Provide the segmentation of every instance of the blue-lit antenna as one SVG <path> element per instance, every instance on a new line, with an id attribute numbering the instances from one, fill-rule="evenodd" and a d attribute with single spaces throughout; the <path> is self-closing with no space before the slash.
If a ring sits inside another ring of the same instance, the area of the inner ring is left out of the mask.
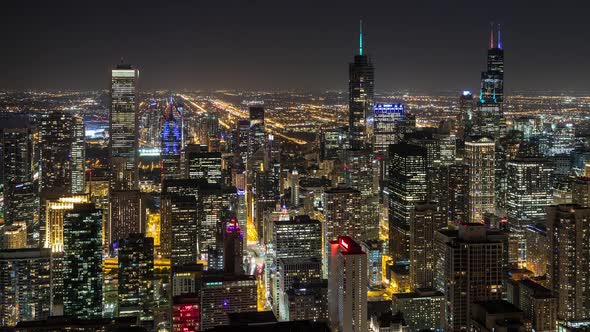
<path id="1" fill-rule="evenodd" d="M 502 49 L 503 47 L 502 48 L 501 33 L 500 24 L 498 24 L 498 37 L 497 35 L 498 43 L 498 49 Z"/>

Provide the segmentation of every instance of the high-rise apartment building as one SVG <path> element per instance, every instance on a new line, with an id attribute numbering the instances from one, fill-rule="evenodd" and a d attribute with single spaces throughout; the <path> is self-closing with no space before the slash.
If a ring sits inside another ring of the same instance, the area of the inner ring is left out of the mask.
<path id="1" fill-rule="evenodd" d="M 102 211 L 96 209 L 92 203 L 74 204 L 74 208 L 65 213 L 63 225 L 64 238 L 63 248 L 64 252 L 63 263 L 63 275 L 64 293 L 63 297 L 64 315 L 87 319 L 102 317 L 102 240 L 101 236 L 102 230 Z"/>
<path id="2" fill-rule="evenodd" d="M 148 319 L 152 318 L 151 308 L 154 298 L 154 249 L 153 238 L 147 237 L 138 233 L 132 233 L 127 238 L 117 241 L 118 251 L 118 304 L 119 316 L 136 316 L 144 319 Z"/>
<path id="3" fill-rule="evenodd" d="M 468 206 L 469 222 L 474 223 L 479 223 L 483 222 L 483 215 L 486 213 L 495 213 L 495 143 L 492 138 L 484 136 L 470 136 L 465 143 L 465 154 L 464 161 L 469 169 L 468 184 Z"/>
<path id="4" fill-rule="evenodd" d="M 44 320 L 50 315 L 50 292 L 51 282 L 50 278 L 51 260 L 51 253 L 49 249 L 14 249 L 10 250 L 0 250 L 0 326 L 14 326 L 21 321 Z"/>
<path id="5" fill-rule="evenodd" d="M 444 213 L 437 208 L 434 204 L 422 203 L 416 204 L 410 216 L 410 243 L 409 247 L 410 265 L 410 277 L 412 289 L 427 288 L 434 288 L 435 259 L 434 244 L 434 233 L 447 225 L 446 219 Z"/>
<path id="6" fill-rule="evenodd" d="M 445 243 L 441 243 L 439 248 L 443 265 L 443 287 L 446 291 L 445 296 L 446 309 L 445 307 L 445 331 L 464 331 L 470 328 L 470 317 L 473 302 L 477 301 L 498 300 L 502 298 L 503 262 L 503 242 L 497 239 L 487 232 L 484 224 L 479 223 L 459 224 L 457 232 L 445 232 L 447 238 Z"/>
<path id="7" fill-rule="evenodd" d="M 328 274 L 327 266 L 330 253 L 330 246 L 329 241 L 335 240 L 342 235 L 348 235 L 354 238 L 361 237 L 363 228 L 361 214 L 361 204 L 362 200 L 360 191 L 351 188 L 341 187 L 337 187 L 325 190 L 323 203 L 324 211 L 324 224 L 323 228 L 324 244 L 324 277 L 327 278 Z"/>
<path id="8" fill-rule="evenodd" d="M 367 331 L 368 327 L 367 296 L 367 259 L 366 254 L 356 242 L 350 236 L 340 236 L 337 241 L 330 240 L 330 255 L 328 280 L 329 312 L 329 319 L 333 326 L 344 332 L 362 332 Z"/>
<path id="9" fill-rule="evenodd" d="M 590 208 L 572 204 L 550 206 L 547 211 L 547 220 L 546 218 L 548 251 L 549 255 L 547 269 L 548 287 L 557 293 L 557 319 L 570 322 L 589 319 L 590 315 L 590 308 L 585 301 L 589 290 L 590 270 Z"/>

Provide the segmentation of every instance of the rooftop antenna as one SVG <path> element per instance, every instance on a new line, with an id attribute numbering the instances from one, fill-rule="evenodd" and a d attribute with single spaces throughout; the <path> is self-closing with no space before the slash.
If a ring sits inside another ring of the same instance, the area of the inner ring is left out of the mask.
<path id="1" fill-rule="evenodd" d="M 359 32 L 360 30 L 359 39 L 359 55 L 363 55 L 363 40 L 362 23 L 362 19 L 361 17 L 359 24 Z"/>
<path id="2" fill-rule="evenodd" d="M 493 29 L 494 23 L 492 22 L 489 24 L 491 25 L 490 34 L 490 44 L 489 48 L 491 49 L 494 48 L 494 34 Z"/>
<path id="3" fill-rule="evenodd" d="M 502 46 L 501 35 L 501 31 L 500 24 L 498 24 L 498 30 L 497 34 L 498 44 L 497 43 L 498 49 L 502 49 L 503 48 Z"/>

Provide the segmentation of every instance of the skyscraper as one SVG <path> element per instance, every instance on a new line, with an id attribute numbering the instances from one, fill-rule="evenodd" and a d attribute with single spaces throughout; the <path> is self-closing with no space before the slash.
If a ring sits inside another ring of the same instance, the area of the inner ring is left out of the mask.
<path id="1" fill-rule="evenodd" d="M 180 266 L 185 264 L 196 263 L 198 259 L 198 247 L 197 243 L 198 235 L 198 211 L 195 198 L 190 196 L 174 195 L 170 195 L 163 204 L 169 204 L 169 207 L 164 209 L 169 210 L 169 214 L 166 218 L 170 220 L 171 252 L 171 266 Z"/>
<path id="2" fill-rule="evenodd" d="M 522 261 L 526 260 L 526 244 L 524 235 L 526 227 L 530 224 L 545 221 L 546 207 L 552 204 L 552 190 L 553 166 L 549 160 L 540 158 L 517 158 L 507 162 L 507 209 L 509 221 L 519 240 L 519 259 Z"/>
<path id="3" fill-rule="evenodd" d="M 139 71 L 130 65 L 120 64 L 112 70 L 110 95 L 111 99 L 109 118 L 109 122 L 110 138 L 109 142 L 110 158 L 110 164 L 112 171 L 111 188 L 118 190 L 127 190 L 136 189 L 138 185 L 138 139 L 139 135 L 138 128 L 138 118 L 137 109 L 138 105 L 137 86 L 137 82 L 139 75 Z"/>
<path id="4" fill-rule="evenodd" d="M 137 316 L 143 319 L 148 319 L 152 317 L 151 308 L 154 298 L 154 250 L 153 239 L 142 235 L 142 234 L 135 233 L 126 238 L 117 241 L 118 247 L 118 304 L 119 316 Z"/>
<path id="5" fill-rule="evenodd" d="M 469 205 L 469 222 L 475 223 L 479 223 L 483 222 L 483 216 L 486 212 L 495 213 L 495 143 L 493 139 L 485 136 L 470 136 L 465 143 L 465 163 L 469 169 L 468 185 Z"/>
<path id="6" fill-rule="evenodd" d="M 388 179 L 389 205 L 389 250 L 395 260 L 409 260 L 410 222 L 410 216 L 415 204 L 425 200 L 427 192 L 426 170 L 427 150 L 422 147 L 405 143 L 400 143 L 389 146 L 389 175 Z"/>
<path id="7" fill-rule="evenodd" d="M 72 117 L 72 129 L 71 152 L 71 194 L 83 194 L 85 191 L 85 149 L 86 151 L 85 142 L 85 128 L 83 118 L 78 116 Z"/>
<path id="8" fill-rule="evenodd" d="M 249 111 L 250 120 L 250 124 L 248 140 L 248 149 L 247 147 L 248 155 L 248 161 L 257 151 L 265 146 L 266 135 L 265 130 L 265 109 L 261 106 L 250 106 Z"/>
<path id="9" fill-rule="evenodd" d="M 362 332 L 367 331 L 368 327 L 367 298 L 367 259 L 366 254 L 356 242 L 350 236 L 341 236 L 335 241 L 330 240 L 330 254 L 328 281 L 328 292 L 329 318 L 333 326 L 344 332 Z"/>
<path id="10" fill-rule="evenodd" d="M 504 52 L 501 39 L 501 33 L 498 27 L 497 40 L 497 44 L 494 43 L 494 29 L 493 25 L 490 34 L 490 44 L 487 55 L 487 69 L 481 75 L 481 83 L 479 100 L 477 104 L 477 110 L 475 114 L 475 130 L 478 134 L 487 135 L 491 135 L 497 138 L 502 133 L 505 126 L 503 112 L 504 82 Z"/>
<path id="11" fill-rule="evenodd" d="M 13 116 L 7 119 L 2 118 L 2 125 L 0 125 L 0 143 L 1 155 L 0 172 L 2 189 L 2 196 L 4 204 L 1 208 L 6 223 L 9 224 L 17 220 L 25 220 L 29 226 L 33 223 L 32 214 L 28 221 L 17 207 L 18 203 L 14 202 L 15 198 L 14 196 L 18 186 L 26 186 L 31 187 L 32 183 L 34 159 L 34 143 L 33 136 L 34 132 L 27 118 L 22 117 Z"/>
<path id="12" fill-rule="evenodd" d="M 44 320 L 49 316 L 50 308 L 50 293 L 51 282 L 50 278 L 51 260 L 51 254 L 49 249 L 15 249 L 11 250 L 0 250 L 0 326 L 14 326 L 20 321 Z"/>
<path id="13" fill-rule="evenodd" d="M 288 299 L 286 295 L 287 291 L 291 290 L 295 284 L 302 284 L 317 283 L 321 282 L 322 276 L 321 267 L 322 269 L 322 261 L 318 258 L 314 257 L 312 258 L 280 258 L 278 261 L 277 272 L 278 270 L 278 298 L 273 307 L 275 314 L 280 320 L 286 320 L 286 313 L 288 309 Z"/>
<path id="14" fill-rule="evenodd" d="M 349 129 L 350 147 L 353 149 L 358 149 L 364 146 L 372 136 L 373 126 L 374 83 L 374 67 L 367 54 L 364 54 L 363 43 L 362 21 L 360 22 L 359 43 L 359 52 L 354 58 L 353 62 L 349 64 Z"/>
<path id="15" fill-rule="evenodd" d="M 249 312 L 257 310 L 257 285 L 255 277 L 250 275 L 244 275 L 238 276 L 214 274 L 208 274 L 203 276 L 201 296 L 202 331 L 217 326 L 229 324 L 227 313 Z"/>
<path id="16" fill-rule="evenodd" d="M 473 302 L 477 301 L 498 300 L 502 298 L 503 260 L 503 243 L 486 231 L 485 225 L 479 223 L 467 224 L 469 223 L 460 224 L 457 231 L 445 231 L 448 241 L 438 249 L 442 251 L 440 258 L 444 265 L 443 272 L 446 308 L 445 331 L 466 331 L 471 327 L 470 316 Z"/>
<path id="17" fill-rule="evenodd" d="M 223 262 L 224 260 L 223 268 L 225 273 L 236 275 L 240 275 L 244 273 L 243 261 L 244 253 L 244 240 L 237 218 L 234 216 L 221 223 L 223 226 L 222 234 L 223 246 Z"/>
<path id="18" fill-rule="evenodd" d="M 39 127 L 40 165 L 40 191 L 62 189 L 67 193 L 71 190 L 72 178 L 72 158 L 71 158 L 73 134 L 72 127 L 72 116 L 68 113 L 61 111 L 50 111 L 42 114 Z"/>
<path id="19" fill-rule="evenodd" d="M 64 315 L 74 316 L 85 319 L 98 318 L 102 316 L 102 243 L 101 239 L 102 225 L 102 211 L 95 209 L 94 204 L 86 203 L 82 204 L 74 204 L 73 209 L 64 215 L 64 275 L 63 279 L 64 285 Z"/>
<path id="20" fill-rule="evenodd" d="M 197 178 L 205 179 L 210 183 L 222 184 L 222 162 L 221 153 L 217 152 L 209 152 L 201 145 L 187 145 L 185 154 L 187 178 L 199 179 Z"/>
<path id="21" fill-rule="evenodd" d="M 324 277 L 328 278 L 328 263 L 330 252 L 330 246 L 329 241 L 336 240 L 342 235 L 348 235 L 352 237 L 361 237 L 362 233 L 362 220 L 360 212 L 361 208 L 361 196 L 359 191 L 354 189 L 343 187 L 337 187 L 325 190 L 323 203 L 324 211 L 324 225 L 323 229 L 324 243 Z"/>
<path id="22" fill-rule="evenodd" d="M 320 221 L 311 219 L 309 216 L 298 216 L 293 219 L 273 221 L 272 239 L 268 247 L 268 255 L 271 259 L 272 265 L 268 270 L 278 271 L 279 259 L 294 258 L 321 258 L 322 250 L 322 226 Z M 274 302 L 278 308 L 279 292 L 278 287 L 279 275 L 276 272 L 269 277 L 271 285 L 270 293 Z"/>
<path id="23" fill-rule="evenodd" d="M 589 248 L 590 240 L 590 208 L 572 204 L 550 206 L 547 211 L 547 235 L 549 256 L 547 270 L 548 287 L 556 292 L 558 297 L 557 304 L 557 319 L 571 323 L 580 320 L 586 320 L 590 315 L 590 308 L 584 299 L 588 297 L 590 274 L 590 252 Z"/>
<path id="24" fill-rule="evenodd" d="M 110 216 L 107 227 L 105 230 L 105 237 L 109 246 L 118 240 L 127 238 L 132 233 L 145 233 L 145 219 L 146 221 L 144 195 L 138 190 L 131 190 L 129 191 L 112 191 L 110 194 L 110 204 L 109 208 Z"/>
<path id="25" fill-rule="evenodd" d="M 376 154 L 385 155 L 389 146 L 389 145 L 397 143 L 398 139 L 396 128 L 405 116 L 405 109 L 404 104 L 374 104 L 374 137 L 373 150 Z"/>
<path id="26" fill-rule="evenodd" d="M 421 288 L 434 288 L 435 259 L 434 246 L 434 233 L 447 225 L 446 220 L 443 212 L 438 210 L 434 204 L 421 203 L 416 204 L 410 216 L 410 243 L 409 247 L 410 267 L 410 277 L 412 289 L 415 290 Z"/>
<path id="27" fill-rule="evenodd" d="M 161 145 L 162 171 L 162 179 L 177 179 L 183 177 L 182 171 L 181 152 L 184 147 L 183 123 L 183 115 L 181 112 L 182 108 L 178 107 L 174 102 L 173 98 L 171 96 L 164 111 L 162 119 Z"/>

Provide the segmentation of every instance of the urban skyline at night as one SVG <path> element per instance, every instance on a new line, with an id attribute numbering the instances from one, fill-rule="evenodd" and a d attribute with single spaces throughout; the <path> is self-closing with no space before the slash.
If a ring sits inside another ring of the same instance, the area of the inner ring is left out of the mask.
<path id="1" fill-rule="evenodd" d="M 77 3 L 67 1 L 30 7 L 12 3 L 0 25 L 12 27 L 2 38 L 14 48 L 0 57 L 0 149 L 0 330 L 12 332 L 102 331 L 175 332 L 220 331 L 393 332 L 590 332 L 590 129 L 590 98 L 583 73 L 590 68 L 583 36 L 589 31 L 583 8 L 539 0 L 534 6 L 504 1 L 485 2 L 363 3 L 357 2 L 281 4 L 252 0 L 220 3 L 103 2 L 84 9 Z"/>

